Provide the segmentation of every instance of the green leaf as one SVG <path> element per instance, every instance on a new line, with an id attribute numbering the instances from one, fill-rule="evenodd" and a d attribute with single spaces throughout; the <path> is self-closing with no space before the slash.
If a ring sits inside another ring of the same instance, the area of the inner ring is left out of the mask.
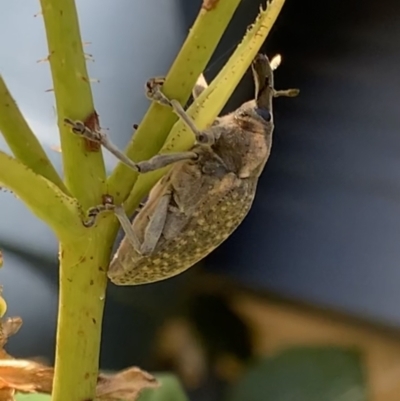
<path id="1" fill-rule="evenodd" d="M 281 353 L 276 356 L 258 362 L 248 371 L 240 382 L 229 391 L 227 401 L 320 401 L 368 401 L 365 374 L 360 354 L 354 350 L 335 347 L 303 347 L 301 348 L 292 348 Z"/>

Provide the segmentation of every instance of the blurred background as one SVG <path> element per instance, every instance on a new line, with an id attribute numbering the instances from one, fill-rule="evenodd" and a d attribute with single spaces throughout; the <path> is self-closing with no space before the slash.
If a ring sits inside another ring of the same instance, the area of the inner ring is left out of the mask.
<path id="1" fill-rule="evenodd" d="M 300 87 L 299 98 L 275 100 L 275 133 L 272 154 L 260 182 L 256 200 L 250 214 L 234 235 L 200 265 L 173 279 L 153 285 L 125 288 L 109 285 L 105 317 L 101 362 L 102 369 L 119 369 L 134 364 L 150 370 L 171 370 L 178 374 L 192 400 L 305 400 L 397 400 L 400 392 L 400 134 L 398 91 L 400 87 L 400 3 L 395 0 L 372 1 L 338 0 L 288 0 L 263 49 L 270 57 L 280 52 L 284 60 L 276 75 L 277 88 Z M 131 125 L 140 121 L 148 106 L 142 87 L 149 77 L 166 73 L 198 12 L 202 1 L 168 0 L 77 1 L 83 37 L 95 62 L 89 62 L 90 74 L 101 82 L 92 86 L 103 128 L 108 128 L 114 142 L 123 148 L 131 136 Z M 48 228 L 36 218 L 10 193 L 0 192 L 0 244 L 5 260 L 0 276 L 11 315 L 21 315 L 25 322 L 22 331 L 9 343 L 9 352 L 21 357 L 41 357 L 53 363 L 58 289 L 57 242 Z M 59 154 L 52 149 L 59 146 L 53 97 L 48 64 L 36 62 L 47 55 L 44 30 L 38 3 L 17 1 L 0 4 L 0 71 L 23 112 L 56 166 L 61 170 Z M 218 73 L 258 12 L 260 0 L 243 0 L 205 75 L 210 80 Z M 253 96 L 251 73 L 247 73 L 224 112 L 230 111 Z M 115 159 L 105 152 L 108 170 L 116 165 Z M 0 136 L 0 149 L 8 149 Z"/>

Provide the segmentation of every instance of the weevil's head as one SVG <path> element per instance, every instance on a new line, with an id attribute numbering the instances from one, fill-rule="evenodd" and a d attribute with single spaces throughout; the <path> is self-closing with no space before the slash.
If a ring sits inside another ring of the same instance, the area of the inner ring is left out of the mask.
<path id="1" fill-rule="evenodd" d="M 274 71 L 280 64 L 281 58 L 278 54 L 270 61 L 266 55 L 258 54 L 252 64 L 252 69 L 255 86 L 255 98 L 243 104 L 234 114 L 236 122 L 246 130 L 247 126 L 254 131 L 254 127 L 259 127 L 256 131 L 261 130 L 267 135 L 271 135 L 274 127 L 273 114 L 273 98 L 279 96 L 286 96 L 290 97 L 297 96 L 298 90 L 293 89 L 284 91 L 276 91 L 274 87 Z"/>
<path id="2" fill-rule="evenodd" d="M 236 124 L 240 126 L 244 131 L 249 132 L 258 133 L 266 135 L 271 135 L 273 131 L 274 126 L 272 109 L 267 108 L 263 107 L 258 107 L 255 100 L 252 100 L 245 103 L 233 113 L 233 115 Z"/>
<path id="3" fill-rule="evenodd" d="M 240 108 L 236 110 L 235 116 L 238 122 L 245 122 L 246 120 L 259 123 L 272 130 L 273 126 L 273 108 L 274 86 L 274 79 L 273 70 L 280 64 L 275 62 L 274 63 L 275 57 L 272 64 L 269 60 L 268 57 L 262 54 L 258 54 L 251 65 L 252 69 L 255 86 L 255 98 L 243 104 Z"/>

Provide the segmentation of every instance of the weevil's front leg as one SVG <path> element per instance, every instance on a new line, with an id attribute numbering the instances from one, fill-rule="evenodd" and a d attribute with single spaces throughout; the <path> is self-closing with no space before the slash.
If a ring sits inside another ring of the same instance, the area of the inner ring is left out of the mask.
<path id="1" fill-rule="evenodd" d="M 139 172 L 144 173 L 156 170 L 167 166 L 174 163 L 187 160 L 196 160 L 198 157 L 198 153 L 190 151 L 182 152 L 160 154 L 155 156 L 148 160 L 137 163 L 137 165 Z"/>
<path id="2" fill-rule="evenodd" d="M 98 215 L 103 212 L 106 211 L 114 211 L 116 207 L 112 202 L 108 202 L 94 207 L 89 208 L 88 212 L 87 213 L 87 218 L 84 222 L 83 220 L 83 225 L 88 228 L 92 227 L 95 223 Z"/>
<path id="3" fill-rule="evenodd" d="M 79 121 L 74 121 L 68 118 L 64 118 L 64 122 L 72 127 L 72 131 L 76 134 L 92 141 L 100 143 L 102 145 L 111 153 L 118 159 L 131 168 L 136 171 L 140 171 L 137 164 L 127 157 L 123 152 L 119 150 L 117 146 L 113 144 L 106 134 L 96 130 L 92 130 L 86 126 L 83 122 Z"/>
<path id="4" fill-rule="evenodd" d="M 217 139 L 212 132 L 206 132 L 198 130 L 194 122 L 190 116 L 186 112 L 178 101 L 174 99 L 170 99 L 160 90 L 164 82 L 164 78 L 151 78 L 146 84 L 146 96 L 150 99 L 159 103 L 163 105 L 170 106 L 173 110 L 176 113 L 195 135 L 196 141 L 197 143 L 207 145 L 212 145 Z"/>
<path id="5" fill-rule="evenodd" d="M 66 123 L 72 126 L 72 131 L 76 134 L 86 138 L 90 140 L 98 142 L 104 146 L 108 150 L 129 167 L 138 172 L 143 173 L 153 171 L 174 163 L 185 160 L 194 160 L 198 157 L 196 153 L 192 152 L 185 152 L 173 153 L 157 155 L 150 159 L 149 160 L 136 163 L 130 159 L 112 143 L 104 133 L 97 131 L 92 131 L 81 122 L 79 121 L 73 121 L 69 119 L 65 119 Z"/>

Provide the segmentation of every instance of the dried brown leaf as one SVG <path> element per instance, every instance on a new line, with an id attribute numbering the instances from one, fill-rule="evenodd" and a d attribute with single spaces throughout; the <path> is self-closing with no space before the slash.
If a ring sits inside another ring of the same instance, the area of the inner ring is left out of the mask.
<path id="1" fill-rule="evenodd" d="M 51 394 L 54 371 L 53 368 L 42 365 L 28 360 L 16 359 L 7 359 L 3 360 L 0 360 L 0 389 L 9 388 L 25 393 L 38 392 Z"/>
<path id="2" fill-rule="evenodd" d="M 216 7 L 220 0 L 203 0 L 202 8 L 208 11 L 209 11 Z"/>
<path id="3" fill-rule="evenodd" d="M 14 317 L 0 321 L 0 401 L 14 401 L 14 395 L 15 391 L 26 393 L 38 392 L 47 394 L 51 394 L 52 390 L 54 374 L 54 369 L 41 363 L 30 360 L 16 359 L 9 355 L 3 348 L 9 337 L 16 333 L 22 325 L 22 319 L 18 317 Z M 123 399 L 127 401 L 135 401 L 143 389 L 148 388 L 155 388 L 159 386 L 159 382 L 150 374 L 136 367 L 132 367 L 125 370 L 109 375 L 99 374 L 96 390 L 96 399 L 103 401 L 115 401 Z"/>
<path id="4" fill-rule="evenodd" d="M 47 394 L 51 394 L 54 374 L 54 369 L 32 361 L 19 359 L 5 359 L 0 361 L 0 401 L 11 401 L 12 399 L 14 390 L 20 392 L 27 393 L 38 392 Z M 159 386 L 159 382 L 150 374 L 136 367 L 132 367 L 112 375 L 99 375 L 98 382 L 96 389 L 96 399 L 103 401 L 114 401 L 123 399 L 127 401 L 135 401 L 143 389 L 148 388 L 155 388 Z"/>
<path id="5" fill-rule="evenodd" d="M 0 349 L 2 349 L 7 342 L 8 338 L 17 333 L 22 325 L 22 319 L 19 317 L 13 317 L 2 320 L 0 323 Z"/>
<path id="6" fill-rule="evenodd" d="M 0 392 L 0 401 L 14 401 L 14 395 L 15 391 L 12 389 L 1 389 Z"/>
<path id="7" fill-rule="evenodd" d="M 143 389 L 150 388 L 156 388 L 160 385 L 154 376 L 136 367 L 132 367 L 112 375 L 100 375 L 99 378 L 96 390 L 96 398 L 103 401 L 118 400 L 135 401 Z"/>

